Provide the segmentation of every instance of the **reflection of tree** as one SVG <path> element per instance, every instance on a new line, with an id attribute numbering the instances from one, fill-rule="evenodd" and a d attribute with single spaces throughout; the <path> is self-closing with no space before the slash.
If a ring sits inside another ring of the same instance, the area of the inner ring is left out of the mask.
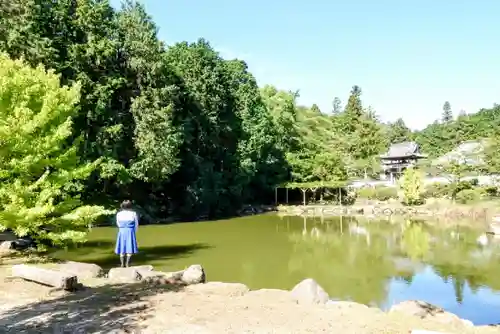
<path id="1" fill-rule="evenodd" d="M 498 265 L 500 259 L 500 253 L 490 251 L 482 252 L 480 250 L 481 246 L 477 245 L 477 232 L 470 230 L 464 230 L 460 232 L 460 240 L 454 240 L 452 235 L 446 231 L 433 231 L 438 239 L 433 243 L 431 251 L 433 256 L 429 260 L 429 264 L 432 265 L 436 273 L 446 282 L 451 281 L 453 285 L 457 302 L 461 303 L 463 300 L 463 292 L 466 282 L 473 292 L 478 290 L 482 286 L 487 286 L 496 290 L 500 290 L 500 285 L 497 278 L 500 276 L 500 269 Z"/>
<path id="2" fill-rule="evenodd" d="M 461 304 L 463 301 L 463 293 L 465 284 L 465 280 L 461 278 L 454 278 L 453 281 L 454 290 L 457 303 Z"/>
<path id="3" fill-rule="evenodd" d="M 402 234 L 401 248 L 404 254 L 413 260 L 424 260 L 429 253 L 430 249 L 430 237 L 428 232 L 423 229 L 423 224 L 414 223 L 407 225 Z"/>
<path id="4" fill-rule="evenodd" d="M 386 280 L 395 274 L 394 266 L 390 259 L 386 242 L 383 238 L 373 238 L 368 246 L 365 236 L 361 237 L 355 235 L 335 233 L 324 233 L 319 236 L 312 237 L 308 234 L 291 234 L 290 239 L 295 243 L 289 264 L 289 271 L 300 279 L 311 277 L 317 280 L 319 284 L 325 288 L 332 297 L 344 299 L 351 299 L 361 303 L 382 302 L 386 296 L 385 286 Z"/>
<path id="5" fill-rule="evenodd" d="M 436 274 L 446 282 L 454 287 L 457 303 L 463 303 L 464 287 L 468 286 L 473 292 L 484 286 L 500 291 L 500 283 L 497 279 L 500 275 L 500 252 L 491 244 L 480 246 L 477 242 L 479 231 L 455 228 L 451 229 L 432 227 L 422 222 L 408 222 L 401 224 L 374 223 L 363 225 L 368 231 L 366 236 L 354 225 L 352 219 L 344 219 L 343 224 L 337 219 L 323 219 L 319 218 L 315 221 L 308 221 L 304 235 L 297 228 L 290 237 L 293 245 L 288 266 L 289 271 L 296 282 L 310 276 L 315 279 L 334 297 L 342 299 L 351 299 L 365 303 L 375 302 L 379 303 L 385 299 L 387 279 L 391 277 L 411 285 L 418 263 L 431 266 Z M 321 233 L 311 233 L 313 228 L 319 229 Z M 371 242 L 367 244 L 369 234 Z M 299 227 L 304 228 L 302 221 Z"/>

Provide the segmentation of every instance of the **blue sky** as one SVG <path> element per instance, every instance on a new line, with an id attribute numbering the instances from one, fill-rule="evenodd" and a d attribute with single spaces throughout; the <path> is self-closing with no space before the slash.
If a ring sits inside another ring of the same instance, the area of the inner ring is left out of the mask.
<path id="1" fill-rule="evenodd" d="M 352 86 L 356 84 L 363 89 L 363 104 L 372 106 L 385 122 L 402 117 L 410 128 L 420 128 L 440 117 L 444 101 L 449 100 L 455 113 L 462 109 L 470 113 L 500 102 L 500 30 L 498 26 L 499 0 L 365 0 L 349 1 L 325 0 L 321 1 L 275 0 L 236 1 L 232 0 L 142 0 L 158 26 L 160 38 L 169 44 L 184 40 L 191 41 L 203 36 L 225 57 L 245 60 L 261 85 L 270 83 L 282 89 L 300 90 L 300 103 L 308 105 L 315 103 L 325 112 L 330 112 L 333 98 L 338 95 L 345 103 Z M 120 0 L 112 0 L 113 5 Z"/>

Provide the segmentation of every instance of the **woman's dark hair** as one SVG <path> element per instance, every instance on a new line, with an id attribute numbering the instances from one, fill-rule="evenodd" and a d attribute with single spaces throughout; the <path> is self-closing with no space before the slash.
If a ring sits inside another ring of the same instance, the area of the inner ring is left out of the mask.
<path id="1" fill-rule="evenodd" d="M 132 207 L 132 202 L 130 200 L 126 200 L 122 202 L 120 206 L 122 210 L 131 209 Z"/>

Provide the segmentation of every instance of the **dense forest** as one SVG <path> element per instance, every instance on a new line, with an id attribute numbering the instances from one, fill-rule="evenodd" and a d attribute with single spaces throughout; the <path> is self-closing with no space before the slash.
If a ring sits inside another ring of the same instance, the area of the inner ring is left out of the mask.
<path id="1" fill-rule="evenodd" d="M 0 51 L 12 60 L 21 59 L 25 65 L 34 68 L 40 65 L 56 74 L 61 86 L 79 87 L 71 118 L 71 133 L 55 144 L 74 148 L 73 153 L 84 166 L 93 165 L 75 187 L 58 192 L 32 202 L 32 208 L 56 202 L 65 194 L 76 196 L 84 203 L 101 203 L 130 198 L 152 215 L 158 217 L 173 214 L 188 220 L 200 216 L 215 217 L 232 213 L 243 204 L 272 200 L 274 186 L 288 182 L 335 182 L 378 173 L 378 157 L 392 143 L 414 139 L 431 158 L 448 151 L 464 140 L 495 136 L 500 124 L 500 106 L 471 114 L 461 113 L 455 118 L 449 101 L 444 104 L 442 118 L 420 131 L 412 132 L 401 118 L 389 124 L 382 123 L 374 110 L 363 104 L 361 87 L 355 86 L 341 98 L 332 98 L 332 110 L 320 110 L 317 105 L 302 106 L 297 103 L 298 94 L 271 86 L 260 87 L 242 59 L 224 59 L 205 39 L 166 46 L 157 36 L 158 28 L 140 3 L 125 0 L 120 9 L 115 9 L 105 0 L 13 0 L 0 2 Z M 24 182 L 33 182 L 59 168 L 57 155 L 35 163 L 47 163 L 44 168 L 27 167 Z M 2 152 L 1 159 L 27 164 L 32 156 L 12 142 L 11 151 Z M 0 98 L 5 116 L 13 115 L 16 105 L 8 103 L 16 93 L 2 90 Z M 4 184 L 18 184 L 20 171 L 1 174 Z M 30 103 L 33 111 L 43 114 L 44 102 Z M 28 158 L 22 161 L 11 159 L 21 152 Z M 26 119 L 16 114 L 16 120 L 23 123 Z M 9 132 L 5 129 L 0 135 L 1 141 Z M 63 179 L 53 179 L 51 186 Z M 31 89 L 14 85 L 14 89 Z M 45 144 L 37 149 L 49 149 Z"/>

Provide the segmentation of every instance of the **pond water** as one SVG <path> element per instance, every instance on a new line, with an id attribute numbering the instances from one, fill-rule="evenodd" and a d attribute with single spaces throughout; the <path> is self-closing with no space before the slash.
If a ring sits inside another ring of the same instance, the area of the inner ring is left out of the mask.
<path id="1" fill-rule="evenodd" d="M 313 277 L 330 295 L 332 299 L 350 300 L 387 309 L 392 304 L 411 299 L 423 300 L 442 307 L 477 325 L 500 323 L 500 239 L 486 238 L 481 231 L 455 228 L 449 229 L 439 229 L 417 222 L 394 223 L 374 221 L 363 223 L 348 217 L 322 218 L 283 217 L 273 214 L 267 214 L 219 221 L 142 226 L 138 230 L 140 253 L 132 259 L 133 264 L 153 264 L 157 270 L 168 271 L 180 270 L 191 264 L 202 264 L 206 271 L 208 281 L 243 282 L 252 289 L 265 288 L 290 289 L 304 278 Z M 86 245 L 76 249 L 58 251 L 52 254 L 56 258 L 93 262 L 107 268 L 117 265 L 118 259 L 113 253 L 116 228 L 100 227 L 92 230 Z"/>

